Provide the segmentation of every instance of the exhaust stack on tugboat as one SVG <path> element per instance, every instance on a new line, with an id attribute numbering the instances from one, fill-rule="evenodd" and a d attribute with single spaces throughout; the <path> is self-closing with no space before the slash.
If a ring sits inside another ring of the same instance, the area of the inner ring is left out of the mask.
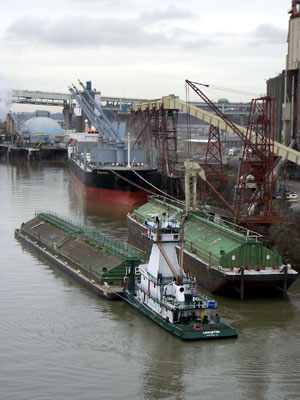
<path id="1" fill-rule="evenodd" d="M 237 331 L 229 325 L 220 319 L 219 315 L 215 312 L 216 302 L 203 295 L 199 295 L 196 291 L 196 279 L 184 273 L 182 262 L 178 262 L 176 251 L 176 246 L 180 242 L 181 230 L 180 223 L 172 221 L 160 220 L 157 216 L 156 221 L 147 221 L 148 231 L 143 235 L 152 245 L 149 263 L 138 266 L 141 280 L 137 281 L 133 268 L 128 276 L 128 285 L 125 291 L 125 296 L 130 304 L 165 329 L 184 340 L 193 340 L 219 338 L 238 337 Z"/>

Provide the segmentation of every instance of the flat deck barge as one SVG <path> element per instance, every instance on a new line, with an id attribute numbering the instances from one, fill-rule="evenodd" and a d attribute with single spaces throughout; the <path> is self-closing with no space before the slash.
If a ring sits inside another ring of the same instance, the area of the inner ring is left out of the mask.
<path id="1" fill-rule="evenodd" d="M 44 212 L 40 212 L 32 219 L 26 223 L 22 223 L 21 228 L 15 230 L 15 238 L 19 240 L 25 247 L 29 248 L 38 254 L 44 259 L 49 261 L 64 272 L 84 285 L 97 294 L 111 300 L 117 300 L 122 298 L 124 289 L 124 278 L 129 268 L 138 266 L 143 258 L 142 252 L 117 239 L 113 238 L 94 229 L 88 229 L 82 226 L 60 217 L 52 213 Z"/>

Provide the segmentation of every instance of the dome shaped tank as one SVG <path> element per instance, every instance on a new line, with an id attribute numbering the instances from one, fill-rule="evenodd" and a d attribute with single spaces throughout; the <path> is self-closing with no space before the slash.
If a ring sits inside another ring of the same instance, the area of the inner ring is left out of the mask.
<path id="1" fill-rule="evenodd" d="M 230 101 L 226 98 L 220 98 L 219 100 L 218 98 L 218 103 L 221 104 L 228 104 L 229 102 Z"/>
<path id="2" fill-rule="evenodd" d="M 20 131 L 21 137 L 28 140 L 32 143 L 40 142 L 51 143 L 55 142 L 56 143 L 63 141 L 65 136 L 64 131 L 56 121 L 49 117 L 49 112 L 36 112 L 34 117 L 31 118 L 24 123 Z"/>

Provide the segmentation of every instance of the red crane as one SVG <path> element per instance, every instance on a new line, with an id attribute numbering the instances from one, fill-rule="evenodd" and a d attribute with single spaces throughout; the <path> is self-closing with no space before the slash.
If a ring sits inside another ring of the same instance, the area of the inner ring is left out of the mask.
<path id="1" fill-rule="evenodd" d="M 274 123 L 275 103 L 274 99 L 266 96 L 261 98 L 252 100 L 249 115 L 247 130 L 247 137 L 244 143 L 244 147 L 234 201 L 234 206 L 237 214 L 240 220 L 248 221 L 253 223 L 257 216 L 260 223 L 267 223 L 273 215 L 272 211 L 274 156 Z"/>
<path id="2" fill-rule="evenodd" d="M 220 136 L 220 130 L 212 124 L 210 127 L 207 146 L 205 157 L 204 166 L 204 170 L 206 178 L 209 182 L 223 182 L 228 179 L 224 173 L 222 158 L 222 146 Z M 203 193 L 203 202 L 206 202 L 206 198 L 207 180 L 203 184 L 203 189 L 200 193 L 200 198 Z"/>
<path id="3" fill-rule="evenodd" d="M 273 178 L 274 158 L 274 100 L 269 97 L 264 97 L 252 100 L 249 116 L 247 130 L 246 134 L 240 131 L 211 101 L 199 88 L 199 85 L 207 87 L 209 86 L 186 80 L 186 82 L 217 115 L 243 140 L 244 148 L 239 174 L 235 190 L 235 195 L 233 207 L 228 208 L 233 211 L 238 222 L 243 222 L 250 224 L 266 222 L 271 222 L 272 212 Z"/>
<path id="4" fill-rule="evenodd" d="M 169 187 L 169 191 L 172 195 L 180 197 L 183 195 L 177 170 L 178 162 L 177 132 L 178 118 L 178 110 L 166 110 L 162 104 L 158 107 L 154 106 L 150 109 L 148 106 L 145 110 L 139 110 L 132 113 L 132 129 L 135 138 L 132 148 L 138 144 L 147 148 L 148 154 L 148 162 L 152 163 L 156 150 L 157 154 L 156 161 L 157 169 L 161 172 Z"/>

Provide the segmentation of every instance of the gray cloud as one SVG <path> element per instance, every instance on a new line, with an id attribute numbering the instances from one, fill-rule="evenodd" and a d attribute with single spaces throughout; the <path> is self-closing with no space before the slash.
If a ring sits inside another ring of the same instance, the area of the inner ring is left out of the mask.
<path id="1" fill-rule="evenodd" d="M 187 50 L 193 50 L 202 48 L 215 46 L 219 43 L 218 40 L 212 40 L 210 37 L 195 31 L 188 29 L 179 28 L 175 28 L 168 32 L 168 36 L 171 40 L 175 42 L 179 42 L 182 47 Z"/>
<path id="2" fill-rule="evenodd" d="M 183 41 L 182 43 L 183 47 L 187 50 L 191 50 L 196 51 L 200 49 L 202 49 L 206 47 L 212 47 L 217 45 L 218 43 L 209 39 L 207 39 L 203 38 L 203 39 L 200 38 L 195 40 Z"/>
<path id="3" fill-rule="evenodd" d="M 274 26 L 270 24 L 262 24 L 257 27 L 257 29 L 253 32 L 250 34 L 251 40 L 250 44 L 254 46 L 266 44 L 273 44 L 275 45 L 285 43 L 287 34 L 286 30 L 277 28 Z"/>
<path id="4" fill-rule="evenodd" d="M 51 44 L 63 47 L 95 47 L 103 45 L 111 46 L 134 47 L 140 47 L 154 43 L 163 43 L 165 38 L 157 34 L 148 33 L 133 20 L 127 20 L 104 18 L 94 18 L 84 15 L 78 15 L 54 21 L 36 18 L 22 18 L 12 23 L 8 28 L 6 32 L 8 38 L 26 41 L 32 41 L 43 44 Z"/>
<path id="5" fill-rule="evenodd" d="M 171 6 L 164 10 L 156 10 L 144 12 L 141 16 L 141 20 L 143 20 L 147 22 L 148 23 L 162 21 L 174 20 L 178 20 L 194 18 L 199 17 L 194 13 L 190 12 L 189 10 L 185 10 L 177 7 Z"/>
<path id="6" fill-rule="evenodd" d="M 182 35 L 176 34 L 176 30 L 157 33 L 150 32 L 148 28 L 151 23 L 168 19 L 185 18 L 189 18 L 194 15 L 176 8 L 172 10 L 168 10 L 143 14 L 138 18 L 132 19 L 102 18 L 93 18 L 86 15 L 79 15 L 53 20 L 42 18 L 27 17 L 16 20 L 6 29 L 6 36 L 8 40 L 14 40 L 53 45 L 66 48 L 75 48 L 107 46 L 131 48 L 141 48 L 148 47 L 165 48 L 166 45 L 171 47 L 191 44 L 193 48 L 198 35 L 194 32 L 186 30 L 178 30 Z M 199 46 L 211 44 L 210 41 L 202 40 L 198 41 Z M 182 37 L 183 32 L 188 36 Z M 176 36 L 176 42 L 173 41 Z"/>

